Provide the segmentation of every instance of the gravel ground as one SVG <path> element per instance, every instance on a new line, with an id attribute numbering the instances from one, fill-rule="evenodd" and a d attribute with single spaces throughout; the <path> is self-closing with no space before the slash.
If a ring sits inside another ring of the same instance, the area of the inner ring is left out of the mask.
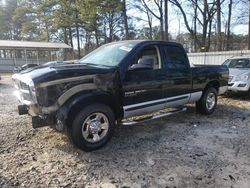
<path id="1" fill-rule="evenodd" d="M 88 153 L 81 151 L 72 145 L 66 136 L 49 128 L 32 129 L 30 117 L 26 116 L 19 116 L 16 109 L 18 102 L 12 94 L 14 90 L 8 77 L 3 76 L 0 83 L 0 187 L 106 187 L 110 188 L 115 187 L 227 187 L 250 188 L 250 97 L 220 97 L 218 107 L 214 114 L 207 116 L 196 114 L 194 106 L 189 106 L 188 111 L 163 119 L 131 127 L 120 127 L 116 129 L 114 136 L 108 144 L 100 150 Z"/>

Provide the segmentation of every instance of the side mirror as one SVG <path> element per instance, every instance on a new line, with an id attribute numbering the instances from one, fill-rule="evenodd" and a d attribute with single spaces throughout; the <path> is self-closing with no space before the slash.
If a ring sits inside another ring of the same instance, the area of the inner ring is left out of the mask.
<path id="1" fill-rule="evenodd" d="M 152 71 L 153 67 L 154 59 L 150 57 L 142 57 L 144 58 L 140 58 L 138 61 L 138 64 L 134 64 L 128 69 L 131 70 L 138 70 L 147 69 L 151 69 Z"/>

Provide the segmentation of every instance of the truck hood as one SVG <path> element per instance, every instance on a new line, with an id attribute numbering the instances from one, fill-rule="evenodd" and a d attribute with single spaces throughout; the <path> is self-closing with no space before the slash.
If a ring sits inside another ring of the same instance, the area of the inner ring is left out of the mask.
<path id="1" fill-rule="evenodd" d="M 229 76 L 234 76 L 232 77 L 238 76 L 242 74 L 245 74 L 250 73 L 250 69 L 242 69 L 234 68 L 230 68 L 229 71 Z"/>
<path id="2" fill-rule="evenodd" d="M 64 65 L 60 65 L 46 66 L 42 65 L 37 67 L 25 70 L 17 74 L 13 75 L 13 78 L 24 78 L 24 79 L 28 78 L 32 79 L 35 84 L 38 83 L 50 81 L 59 79 L 76 77 L 80 76 L 98 74 L 103 74 L 111 72 L 113 72 L 114 68 L 107 67 L 95 65 L 79 64 L 62 64 Z"/>

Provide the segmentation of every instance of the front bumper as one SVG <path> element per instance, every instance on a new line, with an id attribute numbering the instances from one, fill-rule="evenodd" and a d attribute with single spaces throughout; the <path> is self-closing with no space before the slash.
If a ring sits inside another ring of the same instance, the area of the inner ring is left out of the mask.
<path id="1" fill-rule="evenodd" d="M 56 123 L 57 119 L 56 114 L 56 110 L 58 109 L 56 105 L 51 107 L 43 107 L 39 105 L 37 101 L 35 92 L 32 89 L 32 84 L 34 87 L 33 80 L 29 79 L 25 80 L 24 78 L 23 80 L 21 76 L 16 74 L 12 78 L 14 82 L 14 86 L 18 89 L 14 92 L 14 94 L 20 102 L 22 104 L 18 106 L 18 111 L 19 115 L 23 115 L 28 114 L 32 116 L 32 126 L 33 128 L 37 128 L 47 126 L 54 126 Z M 30 82 L 28 83 L 27 84 L 27 80 Z"/>
<path id="2" fill-rule="evenodd" d="M 36 104 L 34 104 L 29 100 L 24 99 L 24 98 L 21 91 L 20 90 L 16 90 L 14 93 L 14 94 L 20 102 L 20 103 L 23 104 L 18 106 L 18 111 L 19 115 L 30 114 L 32 116 L 37 116 L 35 115 L 39 114 L 39 110 Z"/>
<path id="3" fill-rule="evenodd" d="M 32 103 L 30 100 L 25 100 L 25 98 L 23 96 L 23 92 L 19 90 L 18 90 L 14 93 L 18 100 L 20 101 L 21 105 L 18 105 L 18 111 L 19 115 L 24 115 L 28 114 L 31 116 L 32 120 L 32 127 L 34 128 L 38 128 L 46 126 L 54 126 L 56 123 L 56 118 L 55 113 L 49 113 L 51 111 L 46 111 L 47 113 L 42 113 L 42 112 L 44 108 L 41 107 L 37 104 Z"/>
<path id="4" fill-rule="evenodd" d="M 245 92 L 249 91 L 250 87 L 250 82 L 238 81 L 236 82 L 232 82 L 228 84 L 228 89 L 229 91 L 240 92 Z"/>
<path id="5" fill-rule="evenodd" d="M 18 99 L 20 101 L 21 105 L 18 105 L 18 111 L 19 115 L 24 115 L 28 114 L 31 115 L 32 121 L 32 127 L 34 128 L 38 128 L 46 126 L 51 126 L 55 124 L 55 116 L 53 115 L 41 115 L 38 105 L 33 103 L 32 101 L 24 97 L 24 94 L 29 94 L 27 91 L 23 90 L 22 90 L 18 88 L 18 90 L 16 90 L 14 94 Z"/>
<path id="6" fill-rule="evenodd" d="M 30 106 L 24 105 L 19 105 L 18 107 L 18 111 L 19 115 L 23 115 L 28 114 L 32 116 L 31 119 L 32 117 L 32 127 L 34 128 L 38 128 L 46 126 L 50 126 L 54 125 L 56 120 L 54 115 L 51 115 L 39 116 L 34 113 L 32 108 Z"/>

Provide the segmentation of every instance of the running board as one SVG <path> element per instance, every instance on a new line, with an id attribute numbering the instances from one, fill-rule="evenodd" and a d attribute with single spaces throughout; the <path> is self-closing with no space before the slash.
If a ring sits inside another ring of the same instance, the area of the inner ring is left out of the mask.
<path id="1" fill-rule="evenodd" d="M 138 120 L 127 121 L 123 120 L 121 123 L 122 125 L 129 126 L 135 125 L 137 124 L 146 122 L 157 119 L 164 117 L 165 117 L 176 114 L 182 112 L 186 111 L 187 109 L 188 108 L 184 107 L 183 108 L 175 110 L 176 111 L 165 112 L 167 113 L 162 113 L 150 116 L 150 117 L 138 119 Z"/>

